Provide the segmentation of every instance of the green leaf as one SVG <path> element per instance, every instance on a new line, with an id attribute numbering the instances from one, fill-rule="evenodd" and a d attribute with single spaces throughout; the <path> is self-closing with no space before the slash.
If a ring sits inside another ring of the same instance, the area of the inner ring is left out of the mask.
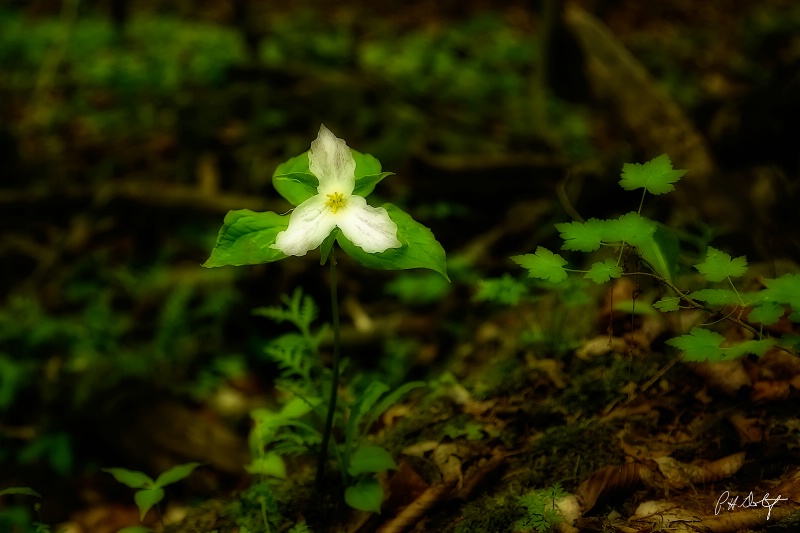
<path id="1" fill-rule="evenodd" d="M 10 487 L 0 491 L 0 496 L 5 495 L 25 495 L 30 496 L 41 497 L 41 494 L 34 490 L 28 487 Z"/>
<path id="2" fill-rule="evenodd" d="M 555 283 L 566 280 L 568 276 L 566 271 L 563 267 L 568 263 L 559 255 L 554 253 L 544 247 L 538 246 L 534 254 L 527 254 L 511 257 L 512 260 L 529 271 L 529 276 L 536 278 L 549 280 Z"/>
<path id="3" fill-rule="evenodd" d="M 181 465 L 177 465 L 165 471 L 158 476 L 154 484 L 155 487 L 163 487 L 169 484 L 172 484 L 189 476 L 201 463 L 197 462 L 194 462 Z"/>
<path id="4" fill-rule="evenodd" d="M 655 232 L 651 237 L 643 239 L 636 244 L 638 251 L 642 258 L 652 265 L 656 272 L 668 281 L 672 281 L 680 252 L 680 245 L 678 237 L 673 231 L 663 224 L 656 222 L 656 228 Z"/>
<path id="5" fill-rule="evenodd" d="M 302 154 L 291 158 L 277 167 L 273 175 L 273 186 L 287 201 L 296 206 L 317 193 L 318 179 L 310 172 L 308 160 L 308 150 Z M 372 192 L 376 184 L 386 177 L 393 174 L 388 172 L 381 172 L 381 163 L 371 155 L 361 153 L 351 148 L 351 153 L 356 163 L 354 194 L 365 197 Z"/>
<path id="6" fill-rule="evenodd" d="M 767 279 L 763 281 L 767 288 L 763 290 L 759 293 L 766 299 L 778 303 L 787 304 L 791 306 L 796 314 L 800 311 L 800 273 L 796 274 L 787 274 L 775 279 Z M 797 320 L 796 319 L 789 317 L 793 320 Z"/>
<path id="7" fill-rule="evenodd" d="M 348 442 L 356 436 L 359 425 L 363 416 L 367 414 L 373 406 L 389 389 L 388 385 L 376 379 L 370 383 L 360 396 L 358 400 L 353 404 L 348 421 L 347 431 L 348 437 Z"/>
<path id="8" fill-rule="evenodd" d="M 721 345 L 725 339 L 722 335 L 703 328 L 693 328 L 689 334 L 667 340 L 666 344 L 673 346 L 683 351 L 683 356 L 686 361 L 700 362 L 709 360 L 714 361 L 720 360 L 725 356 Z"/>
<path id="9" fill-rule="evenodd" d="M 365 409 L 363 415 L 366 416 L 364 426 L 362 429 L 362 436 L 366 435 L 372 425 L 382 413 L 397 402 L 402 397 L 412 390 L 417 388 L 421 388 L 428 385 L 422 381 L 413 381 L 402 385 L 384 397 L 373 407 L 369 409 Z"/>
<path id="10" fill-rule="evenodd" d="M 351 148 L 351 153 L 356 163 L 355 176 L 355 190 L 364 190 L 365 187 L 369 187 L 369 183 L 373 180 L 373 176 L 381 174 L 382 166 L 378 159 L 369 154 L 360 152 Z M 365 196 L 372 192 L 372 188 L 369 188 L 365 194 L 360 193 L 354 193 L 361 196 Z M 387 175 L 392 173 L 386 173 Z"/>
<path id="11" fill-rule="evenodd" d="M 320 246 L 320 266 L 325 264 L 340 231 L 337 226 L 323 241 Z"/>
<path id="12" fill-rule="evenodd" d="M 758 322 L 766 326 L 772 325 L 778 322 L 785 312 L 785 308 L 772 302 L 766 302 L 764 304 L 754 307 L 747 317 L 748 321 L 753 322 Z"/>
<path id="13" fill-rule="evenodd" d="M 377 513 L 380 514 L 380 510 L 383 500 L 383 491 L 379 482 L 371 477 L 360 479 L 356 485 L 348 487 L 345 492 L 345 502 L 352 508 L 358 510 Z"/>
<path id="14" fill-rule="evenodd" d="M 104 468 L 102 471 L 109 473 L 119 482 L 131 488 L 147 488 L 153 486 L 154 480 L 142 472 L 129 470 L 122 468 Z"/>
<path id="15" fill-rule="evenodd" d="M 743 275 L 747 270 L 747 264 L 746 257 L 742 256 L 732 259 L 730 255 L 726 253 L 709 246 L 707 251 L 706 260 L 699 264 L 693 266 L 710 282 L 718 282 L 730 277 L 738 277 Z"/>
<path id="16" fill-rule="evenodd" d="M 597 262 L 592 265 L 584 277 L 593 281 L 599 285 L 608 281 L 612 278 L 617 278 L 621 277 L 623 273 L 623 268 L 617 265 L 615 259 L 607 259 L 602 262 Z"/>
<path id="17" fill-rule="evenodd" d="M 655 233 L 658 225 L 653 221 L 634 212 L 630 212 L 616 219 L 611 219 L 606 221 L 603 236 L 605 241 L 624 241 L 634 246 L 647 243 Z"/>
<path id="18" fill-rule="evenodd" d="M 741 302 L 739 296 L 735 291 L 728 289 L 701 289 L 703 290 L 693 291 L 687 295 L 694 300 L 707 302 L 710 305 L 720 305 L 737 304 Z"/>
<path id="19" fill-rule="evenodd" d="M 791 348 L 796 350 L 800 348 L 800 335 L 788 333 L 781 336 L 779 340 L 779 344 L 783 346 Z"/>
<path id="20" fill-rule="evenodd" d="M 592 218 L 585 222 L 558 223 L 554 226 L 559 230 L 561 238 L 565 241 L 561 248 L 565 250 L 588 252 L 594 251 L 600 248 L 606 226 L 606 222 L 595 218 Z"/>
<path id="21" fill-rule="evenodd" d="M 744 341 L 728 348 L 723 349 L 733 357 L 739 357 L 748 354 L 753 354 L 760 357 L 771 347 L 775 345 L 777 341 L 773 339 L 763 339 L 759 340 L 752 340 Z"/>
<path id="22" fill-rule="evenodd" d="M 270 247 L 275 243 L 277 234 L 287 229 L 290 216 L 282 216 L 272 212 L 259 213 L 245 209 L 232 211 L 227 214 L 210 257 L 202 266 L 209 268 L 231 265 L 235 266 L 267 263 L 279 260 L 286 257 L 281 251 Z"/>
<path id="23" fill-rule="evenodd" d="M 348 472 L 352 476 L 357 476 L 363 473 L 376 473 L 397 468 L 397 464 L 387 450 L 379 446 L 373 445 L 361 445 L 352 456 Z"/>
<path id="24" fill-rule="evenodd" d="M 365 197 L 372 193 L 376 185 L 386 177 L 393 175 L 395 174 L 391 172 L 382 172 L 380 173 L 362 177 L 356 179 L 355 187 L 353 193 L 355 195 Z"/>
<path id="25" fill-rule="evenodd" d="M 425 268 L 438 272 L 448 280 L 445 251 L 429 229 L 415 220 L 409 215 L 391 203 L 383 206 L 387 211 L 389 216 L 398 226 L 397 238 L 402 244 L 401 248 L 389 249 L 380 253 L 368 253 L 352 243 L 340 232 L 336 238 L 342 249 L 356 261 L 363 266 L 376 269 L 397 270 L 416 268 Z"/>
<path id="26" fill-rule="evenodd" d="M 671 161 L 667 154 L 663 154 L 643 164 L 631 163 L 624 165 L 619 184 L 626 190 L 633 190 L 644 187 L 650 194 L 658 195 L 670 192 L 675 189 L 673 183 L 677 182 L 688 171 L 673 169 Z"/>
<path id="27" fill-rule="evenodd" d="M 273 176 L 273 185 L 278 192 L 294 206 L 297 206 L 309 198 L 316 195 L 319 184 L 317 177 L 310 173 L 293 172 L 290 173 Z"/>
<path id="28" fill-rule="evenodd" d="M 294 396 L 282 406 L 279 416 L 287 418 L 299 418 L 311 412 L 315 406 L 319 404 L 320 400 L 314 401 L 297 396 Z"/>
<path id="29" fill-rule="evenodd" d="M 680 297 L 665 297 L 653 303 L 653 307 L 663 312 L 667 312 L 678 311 L 680 307 L 679 306 L 681 299 Z"/>
<path id="30" fill-rule="evenodd" d="M 277 166 L 273 174 L 272 180 L 274 188 L 290 203 L 296 206 L 317 193 L 318 179 L 310 171 L 308 161 L 308 151 L 293 157 Z M 296 176 L 297 180 L 288 178 L 288 176 Z"/>
<path id="31" fill-rule="evenodd" d="M 144 517 L 151 508 L 162 500 L 164 496 L 164 489 L 157 487 L 154 488 L 138 490 L 134 495 L 135 502 L 140 511 L 140 520 L 144 520 Z"/>
<path id="32" fill-rule="evenodd" d="M 250 465 L 246 465 L 245 469 L 248 473 L 265 475 L 281 479 L 286 479 L 287 475 L 285 462 L 279 454 L 272 452 L 268 452 L 264 455 L 253 459 Z"/>

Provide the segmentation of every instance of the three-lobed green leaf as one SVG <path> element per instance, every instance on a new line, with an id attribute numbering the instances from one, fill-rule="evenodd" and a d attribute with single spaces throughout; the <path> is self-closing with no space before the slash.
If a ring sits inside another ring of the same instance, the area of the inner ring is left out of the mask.
<path id="1" fill-rule="evenodd" d="M 674 184 L 688 171 L 673 169 L 671 161 L 667 154 L 663 154 L 643 164 L 630 163 L 624 164 L 619 184 L 626 190 L 645 189 L 651 194 L 658 195 L 670 192 L 675 190 Z"/>
<path id="2" fill-rule="evenodd" d="M 785 307 L 772 302 L 766 302 L 753 308 L 746 319 L 751 322 L 758 322 L 765 326 L 769 326 L 775 324 L 785 314 Z"/>
<path id="3" fill-rule="evenodd" d="M 688 335 L 684 335 L 667 340 L 666 344 L 677 348 L 683 351 L 683 358 L 688 361 L 698 362 L 709 360 L 721 360 L 724 356 L 721 346 L 725 339 L 721 334 L 702 328 L 693 328 Z"/>
<path id="4" fill-rule="evenodd" d="M 786 304 L 792 307 L 793 313 L 789 316 L 790 320 L 796 321 L 800 321 L 800 273 L 795 274 L 785 274 L 778 278 L 763 280 L 767 288 L 760 292 L 764 299 L 780 304 Z"/>
<path id="5" fill-rule="evenodd" d="M 663 312 L 671 312 L 678 311 L 680 308 L 681 297 L 665 297 L 653 303 L 653 307 Z"/>
<path id="6" fill-rule="evenodd" d="M 527 254 L 510 257 L 514 262 L 527 269 L 530 277 L 548 280 L 552 282 L 557 283 L 566 280 L 568 276 L 564 266 L 568 263 L 563 257 L 550 251 L 546 248 L 538 246 L 534 254 Z"/>
<path id="7" fill-rule="evenodd" d="M 624 241 L 634 246 L 638 246 L 649 241 L 655 233 L 658 225 L 653 221 L 634 212 L 630 212 L 621 216 L 617 219 L 612 219 L 605 221 L 605 227 L 603 232 L 604 240 L 611 241 Z"/>
<path id="8" fill-rule="evenodd" d="M 743 275 L 747 270 L 747 261 L 745 256 L 741 256 L 734 259 L 728 254 L 709 246 L 707 252 L 705 261 L 694 266 L 709 282 L 718 282 L 730 277 L 738 277 Z"/>
<path id="9" fill-rule="evenodd" d="M 617 265 L 616 261 L 612 259 L 607 259 L 602 262 L 597 262 L 590 266 L 589 271 L 585 273 L 584 277 L 593 281 L 598 284 L 601 284 L 606 282 L 613 278 L 618 278 L 622 276 L 623 270 L 621 266 Z"/>
<path id="10" fill-rule="evenodd" d="M 592 218 L 585 222 L 558 223 L 554 225 L 559 231 L 564 243 L 561 249 L 575 251 L 590 252 L 599 249 L 604 239 L 604 233 L 607 226 L 606 221 Z"/>
<path id="11" fill-rule="evenodd" d="M 778 342 L 774 339 L 761 339 L 744 341 L 728 347 L 721 347 L 726 340 L 721 334 L 702 328 L 693 328 L 689 334 L 670 339 L 665 343 L 683 351 L 684 360 L 693 362 L 714 361 L 719 361 L 728 357 L 733 358 L 740 357 L 746 354 L 763 355 L 769 348 Z"/>

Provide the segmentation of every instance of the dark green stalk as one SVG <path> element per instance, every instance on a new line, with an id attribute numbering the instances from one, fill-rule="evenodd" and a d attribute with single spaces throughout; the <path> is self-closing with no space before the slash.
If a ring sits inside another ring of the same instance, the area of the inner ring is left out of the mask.
<path id="1" fill-rule="evenodd" d="M 330 281 L 333 329 L 334 334 L 333 357 L 333 362 L 330 397 L 316 476 L 317 490 L 321 491 L 324 479 L 325 467 L 328 455 L 328 451 L 333 425 L 338 394 L 338 387 L 340 367 L 340 329 L 337 288 L 335 249 L 331 248 L 329 260 L 331 267 Z"/>

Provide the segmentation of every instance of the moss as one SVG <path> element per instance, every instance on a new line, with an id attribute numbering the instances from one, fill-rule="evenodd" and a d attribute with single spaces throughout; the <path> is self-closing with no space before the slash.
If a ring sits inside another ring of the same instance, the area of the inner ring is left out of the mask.
<path id="1" fill-rule="evenodd" d="M 616 400 L 626 398 L 625 387 L 630 383 L 644 383 L 660 370 L 662 364 L 654 357 L 633 359 L 624 355 L 612 353 L 602 357 L 594 358 L 589 362 L 576 362 L 571 373 L 575 376 L 559 400 L 569 412 L 591 415 L 595 414 Z"/>
<path id="2" fill-rule="evenodd" d="M 485 495 L 464 506 L 461 517 L 450 531 L 454 533 L 473 533 L 504 532 L 511 531 L 514 522 L 524 515 L 523 510 L 515 496 L 508 493 L 494 496 Z"/>
<path id="3" fill-rule="evenodd" d="M 494 361 L 480 374 L 476 382 L 470 385 L 474 396 L 478 400 L 482 400 L 496 396 L 504 396 L 519 391 L 527 385 L 528 381 L 526 373 L 524 371 L 524 364 L 515 357 L 509 357 Z"/>

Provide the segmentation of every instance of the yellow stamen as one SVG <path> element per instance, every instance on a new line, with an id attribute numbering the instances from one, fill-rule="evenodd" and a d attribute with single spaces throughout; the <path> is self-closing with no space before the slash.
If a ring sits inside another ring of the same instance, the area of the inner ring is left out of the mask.
<path id="1" fill-rule="evenodd" d="M 338 192 L 335 192 L 331 194 L 327 194 L 329 199 L 326 203 L 326 206 L 330 208 L 334 214 L 341 208 L 345 207 L 345 202 L 344 198 L 342 194 Z"/>

